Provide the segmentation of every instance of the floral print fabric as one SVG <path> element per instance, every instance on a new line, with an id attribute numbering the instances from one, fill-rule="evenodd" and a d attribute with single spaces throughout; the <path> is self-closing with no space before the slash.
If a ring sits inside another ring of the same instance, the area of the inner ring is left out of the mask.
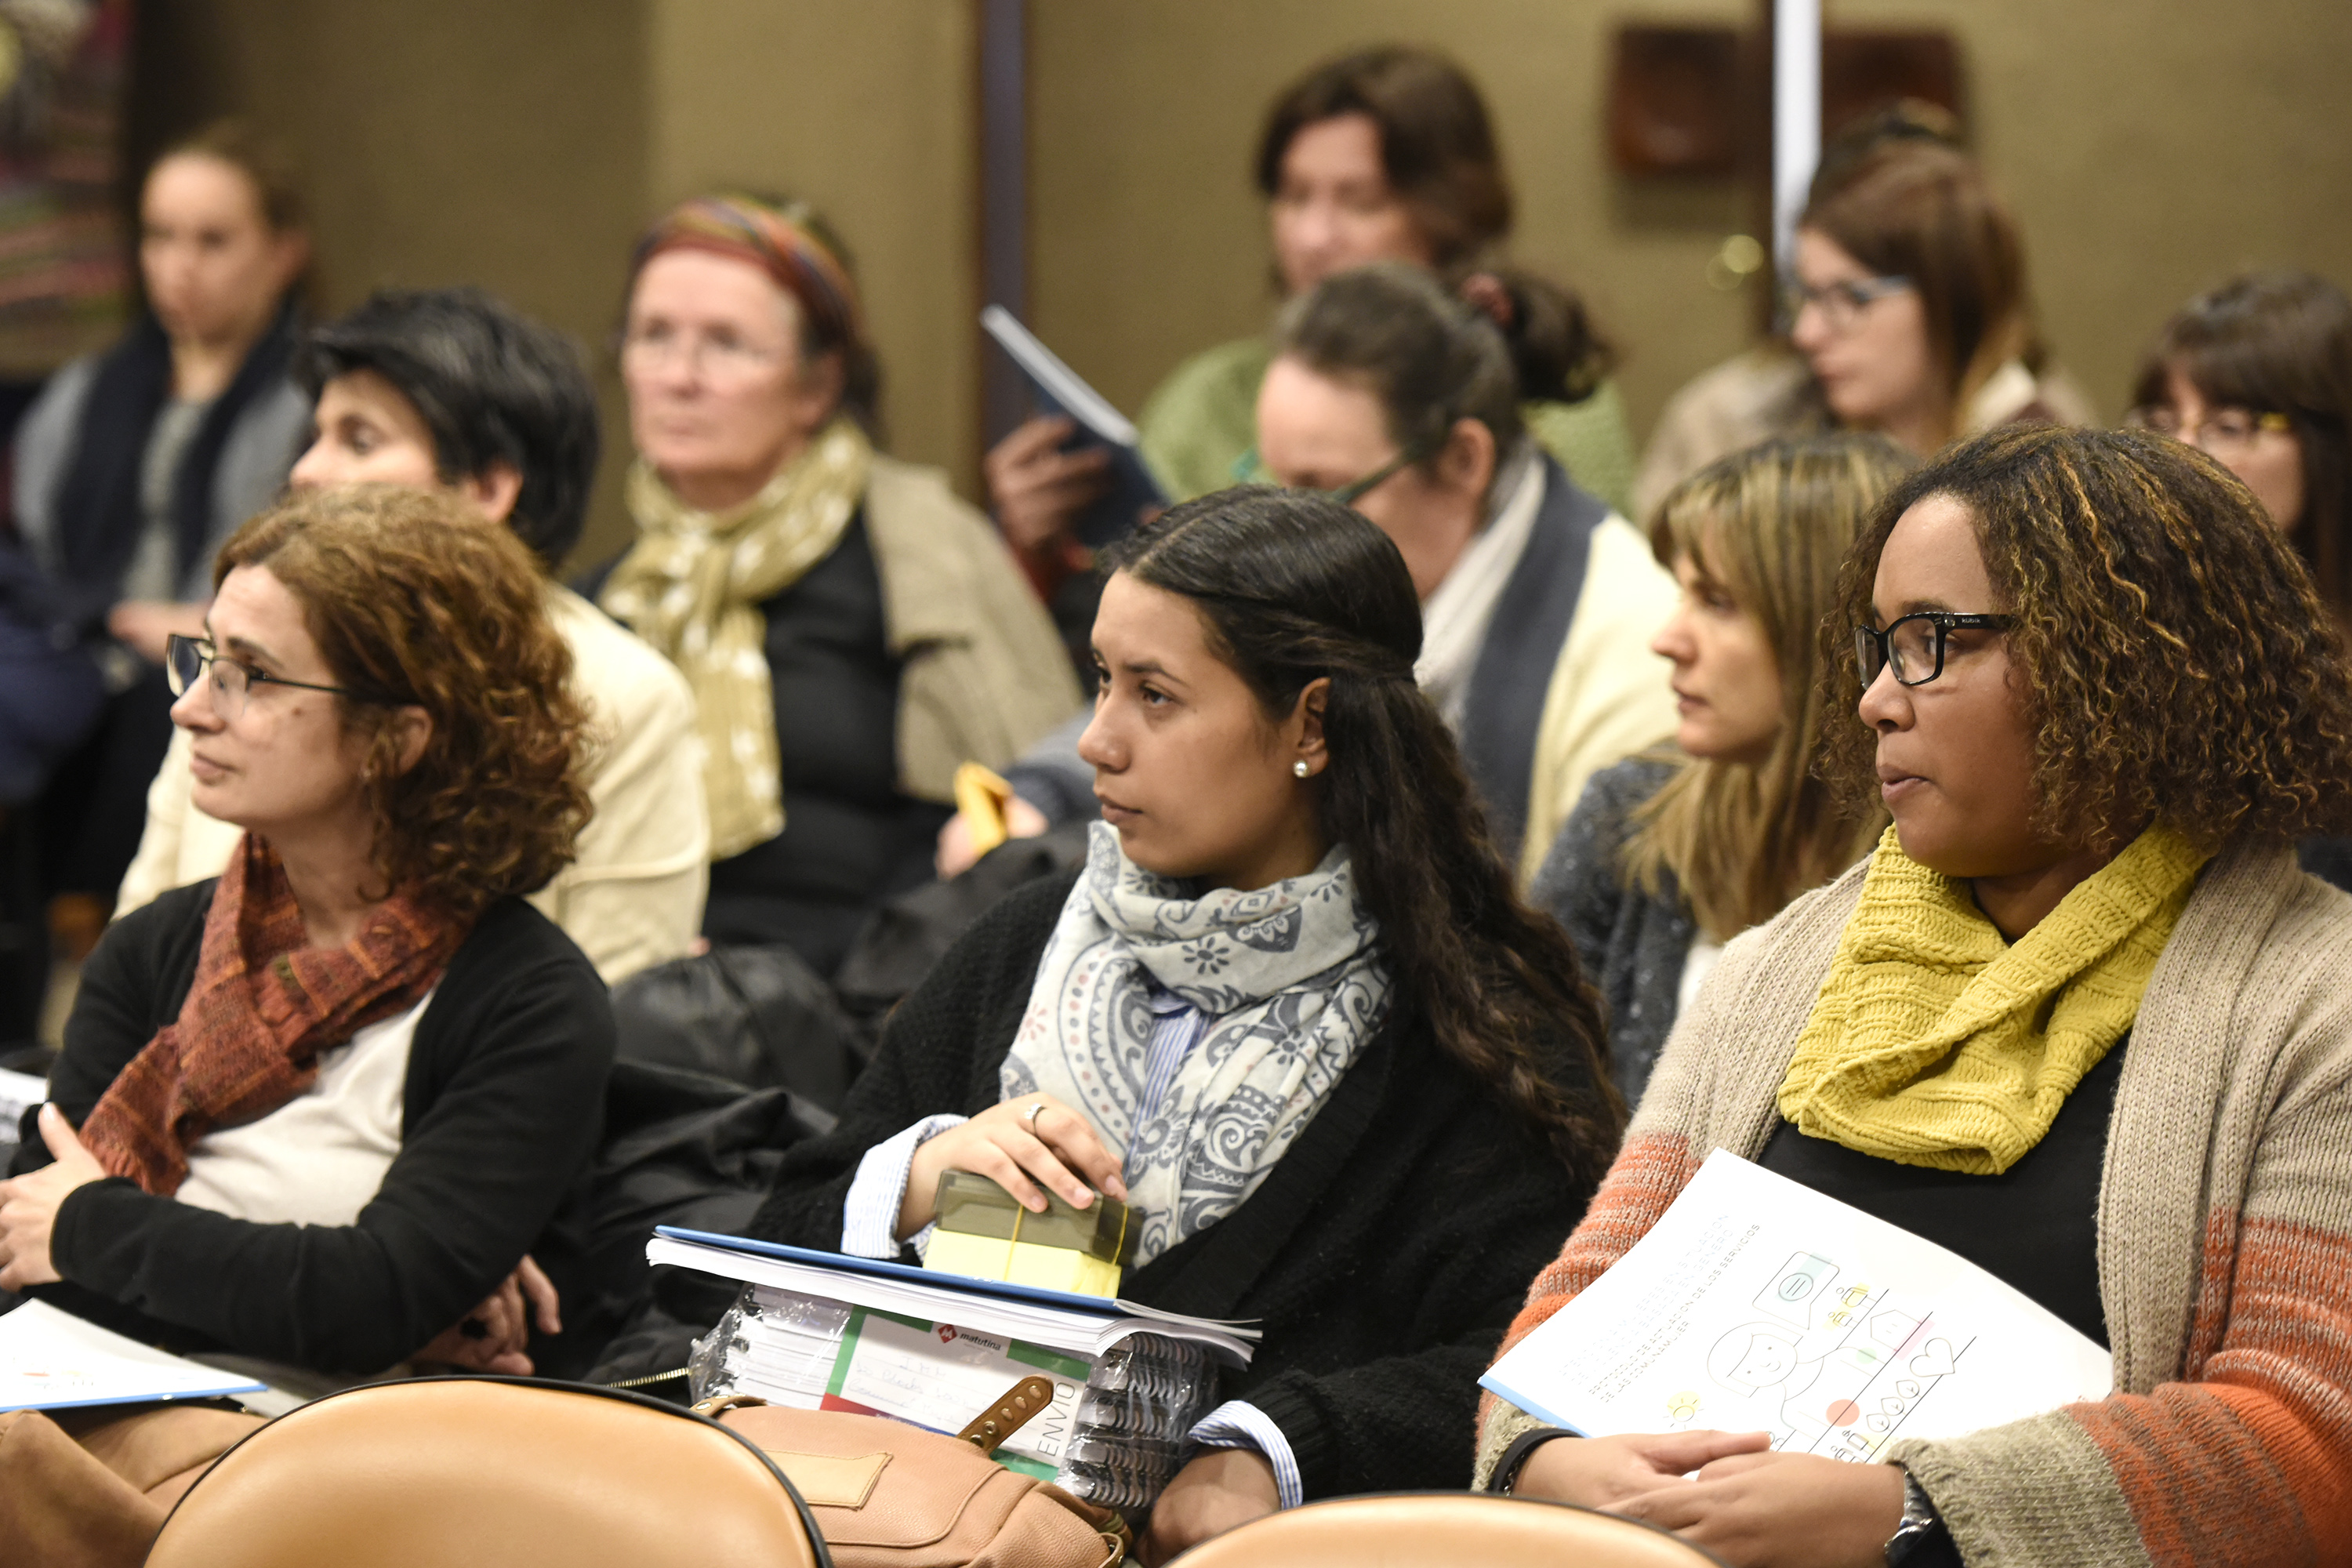
<path id="1" fill-rule="evenodd" d="M 1093 826 L 1087 868 L 1063 909 L 1000 1081 L 1005 1100 L 1041 1091 L 1083 1112 L 1110 1151 L 1126 1151 L 1125 1178 L 1138 1237 L 1131 1262 L 1138 1267 L 1222 1218 L 1251 1195 L 1326 1100 L 1386 1015 L 1391 982 L 1375 921 L 1358 900 L 1347 849 L 1335 847 L 1313 872 L 1249 892 L 1224 888 L 1199 896 L 1127 860 L 1110 826 Z M 1140 1115 L 1154 1016 L 1148 997 L 1153 982 L 1207 1016 L 1208 1026 L 1150 1115 Z"/>

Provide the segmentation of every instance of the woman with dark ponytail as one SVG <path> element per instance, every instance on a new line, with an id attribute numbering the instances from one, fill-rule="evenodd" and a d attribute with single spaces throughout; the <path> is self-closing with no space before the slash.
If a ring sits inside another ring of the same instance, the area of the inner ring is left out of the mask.
<path id="1" fill-rule="evenodd" d="M 1261 1513 L 1321 1495 L 1466 1485 L 1475 1380 L 1516 1306 L 1510 1281 L 1557 1249 L 1615 1148 L 1622 1112 L 1603 1070 L 1601 1020 L 1564 935 L 1520 901 L 1493 847 L 1450 733 L 1412 678 L 1422 626 L 1412 582 L 1394 542 L 1347 507 L 1316 495 L 1243 489 L 1176 507 L 1116 550 L 1093 640 L 1101 689 L 1081 746 L 1104 809 L 1085 868 L 1016 891 L 970 932 L 901 1007 L 831 1136 L 793 1148 L 752 1230 L 762 1237 L 891 1258 L 920 1247 L 943 1171 L 981 1173 L 1040 1211 L 1044 1187 L 1083 1207 L 1105 1192 L 1129 1204 L 1137 1243 L 1121 1295 L 1186 1313 L 1260 1321 L 1265 1340 L 1157 1506 L 1144 1551 L 1152 1561 Z"/>

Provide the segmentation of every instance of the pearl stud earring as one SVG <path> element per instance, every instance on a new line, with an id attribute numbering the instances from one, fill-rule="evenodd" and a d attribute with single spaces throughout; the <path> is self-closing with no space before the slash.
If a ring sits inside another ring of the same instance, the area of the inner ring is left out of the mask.
<path id="1" fill-rule="evenodd" d="M 1296 775 L 1302 780 L 1310 776 L 1312 771 L 1308 763 L 1305 759 L 1295 762 L 1293 770 Z"/>

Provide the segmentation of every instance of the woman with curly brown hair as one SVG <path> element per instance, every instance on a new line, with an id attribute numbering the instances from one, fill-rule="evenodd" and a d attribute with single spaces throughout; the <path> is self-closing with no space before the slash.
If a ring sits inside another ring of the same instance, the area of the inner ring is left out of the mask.
<path id="1" fill-rule="evenodd" d="M 1875 1464 L 1767 1450 L 1783 1434 L 1702 1432 L 1573 1438 L 1494 1403 L 1482 1421 L 1481 1473 L 1517 1491 L 1608 1508 L 1674 1529 L 1734 1563 L 2293 1563 L 2327 1559 L 2352 1521 L 2352 899 L 2297 869 L 2292 843 L 2352 820 L 2352 691 L 2341 636 L 2284 540 L 2247 490 L 2208 457 L 2155 435 L 2034 428 L 1996 432 L 1958 447 L 1891 494 L 1844 568 L 1832 639 L 1852 641 L 1832 692 L 1865 721 L 1832 738 L 1829 776 L 1852 795 L 1875 792 L 1894 824 L 1869 861 L 1734 943 L 1673 1036 L 1612 1173 L 1558 1260 L 1537 1278 L 1507 1346 L 1580 1291 L 1647 1232 L 1713 1148 L 1724 1148 L 1962 1254 L 2114 1352 L 2114 1393 L 1956 1439 L 1864 1441 Z"/>
<path id="2" fill-rule="evenodd" d="M 0 1282 L 154 1343 L 222 1358 L 289 1393 L 308 1394 L 418 1358 L 524 1371 L 549 1348 L 527 1337 L 519 1289 L 529 1285 L 546 1330 L 581 1251 L 575 1222 L 613 1046 L 610 1013 L 596 973 L 569 939 L 521 900 L 566 864 L 589 808 L 578 774 L 583 718 L 529 549 L 447 496 L 373 488 L 302 494 L 246 524 L 221 552 L 204 639 L 173 638 L 174 721 L 194 734 L 194 804 L 247 832 L 224 876 L 170 892 L 111 927 L 88 963 L 46 1105 L 28 1122 L 15 1179 L 0 1185 Z"/>

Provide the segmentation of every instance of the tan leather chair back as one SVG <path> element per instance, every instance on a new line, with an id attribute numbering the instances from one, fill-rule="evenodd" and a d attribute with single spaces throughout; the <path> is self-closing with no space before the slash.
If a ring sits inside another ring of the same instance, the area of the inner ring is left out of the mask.
<path id="1" fill-rule="evenodd" d="M 1430 1492 L 1342 1499 L 1270 1515 L 1198 1545 L 1175 1560 L 1185 1568 L 1452 1568 L 1462 1563 L 1492 1568 L 1703 1568 L 1720 1560 L 1662 1530 L 1594 1510 L 1525 1499 L 1465 1492 Z"/>
<path id="2" fill-rule="evenodd" d="M 771 1568 L 832 1568 L 798 1496 L 763 1454 L 711 1421 L 647 1400 L 576 1386 L 511 1380 L 459 1378 L 391 1383 L 355 1389 L 304 1406 L 268 1425 L 222 1457 L 167 1518 L 147 1561 L 151 1568 L 482 1568 L 499 1564 L 560 1563 L 569 1568 L 705 1568 L 728 1563 Z"/>

